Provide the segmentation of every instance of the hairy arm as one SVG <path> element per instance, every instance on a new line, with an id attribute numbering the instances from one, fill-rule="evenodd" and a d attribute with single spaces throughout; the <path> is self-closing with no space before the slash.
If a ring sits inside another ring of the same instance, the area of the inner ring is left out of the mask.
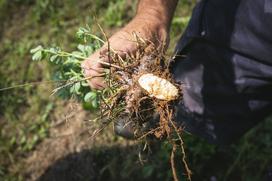
<path id="1" fill-rule="evenodd" d="M 137 12 L 135 18 L 139 18 L 143 20 L 144 20 L 148 19 L 158 23 L 162 26 L 168 30 L 169 30 L 171 21 L 173 17 L 175 11 L 176 5 L 177 7 L 178 0 L 139 0 Z"/>
<path id="2" fill-rule="evenodd" d="M 121 56 L 125 56 L 127 52 L 129 54 L 134 54 L 137 49 L 136 43 L 131 40 L 134 32 L 140 37 L 144 39 L 148 40 L 159 46 L 163 42 L 168 46 L 169 38 L 169 31 L 171 22 L 178 0 L 139 0 L 138 4 L 138 8 L 135 17 L 124 27 L 119 31 L 109 38 L 110 47 L 115 50 Z M 92 55 L 82 63 L 82 67 L 85 71 L 85 76 L 90 77 L 92 76 L 97 78 L 90 79 L 89 83 L 92 88 L 101 89 L 106 86 L 103 82 L 103 77 L 97 77 L 96 76 L 103 74 L 103 66 L 96 60 L 109 61 L 106 56 L 100 56 L 107 52 L 107 42 L 103 47 Z"/>

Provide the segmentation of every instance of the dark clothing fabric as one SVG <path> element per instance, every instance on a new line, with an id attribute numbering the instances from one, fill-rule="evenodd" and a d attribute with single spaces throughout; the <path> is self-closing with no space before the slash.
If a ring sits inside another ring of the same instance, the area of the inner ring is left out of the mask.
<path id="1" fill-rule="evenodd" d="M 177 119 L 184 125 L 186 130 L 205 138 L 212 143 L 223 144 L 230 143 L 238 138 L 248 130 L 269 115 L 272 111 L 272 0 L 204 0 L 197 5 L 194 11 L 190 22 L 185 32 L 177 46 L 177 55 L 173 64 L 173 73 L 176 81 L 183 83 L 184 98 L 180 103 L 177 110 Z"/>
<path id="2" fill-rule="evenodd" d="M 253 58 L 256 60 L 272 65 L 272 24 L 272 0 L 202 0 L 196 7 L 193 13 L 192 18 L 186 31 L 182 37 L 181 41 L 177 47 L 177 51 L 182 51 L 189 42 L 194 40 L 197 38 L 204 39 L 219 46 L 223 46 L 232 50 Z"/>

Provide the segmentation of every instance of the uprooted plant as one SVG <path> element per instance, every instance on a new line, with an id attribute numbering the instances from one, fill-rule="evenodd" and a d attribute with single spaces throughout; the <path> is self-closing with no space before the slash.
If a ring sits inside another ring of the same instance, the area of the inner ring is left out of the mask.
<path id="1" fill-rule="evenodd" d="M 56 64 L 56 78 L 64 83 L 53 90 L 53 93 L 58 93 L 63 96 L 72 96 L 85 103 L 89 103 L 92 108 L 100 107 L 100 114 L 97 119 L 104 120 L 101 129 L 95 131 L 93 135 L 97 135 L 104 127 L 121 118 L 126 118 L 126 123 L 132 125 L 135 131 L 135 137 L 140 140 L 145 138 L 150 135 L 154 135 L 157 139 L 166 138 L 172 145 L 171 163 L 174 180 L 178 180 L 174 159 L 175 153 L 179 148 L 183 155 L 182 159 L 188 179 L 191 180 L 191 173 L 185 160 L 185 152 L 183 147 L 182 132 L 182 128 L 177 126 L 174 119 L 175 112 L 174 105 L 182 96 L 182 91 L 181 86 L 174 81 L 169 71 L 170 61 L 166 59 L 163 45 L 158 47 L 151 42 L 143 39 L 134 34 L 134 40 L 137 44 L 137 52 L 133 55 L 128 55 L 125 59 L 121 57 L 108 45 L 108 52 L 103 56 L 109 56 L 111 62 L 99 62 L 108 67 L 107 71 L 103 74 L 107 86 L 104 90 L 98 91 L 91 90 L 86 82 L 94 77 L 84 77 L 81 62 L 84 60 L 102 45 L 106 43 L 105 41 L 91 33 L 90 27 L 85 28 L 80 28 L 77 35 L 84 44 L 77 45 L 78 50 L 70 53 L 63 51 L 59 48 L 44 48 L 41 46 L 31 50 L 33 60 L 38 60 L 47 59 Z M 144 127 L 153 119 L 157 119 L 156 124 L 148 129 Z"/>

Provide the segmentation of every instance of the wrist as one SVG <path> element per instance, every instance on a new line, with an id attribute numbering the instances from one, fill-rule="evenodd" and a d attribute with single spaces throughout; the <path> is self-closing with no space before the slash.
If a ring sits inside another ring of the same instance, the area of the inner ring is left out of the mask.
<path id="1" fill-rule="evenodd" d="M 141 14 L 142 15 L 139 15 L 135 16 L 131 23 L 137 25 L 141 25 L 147 31 L 146 34 L 152 34 L 156 36 L 156 37 L 163 42 L 168 40 L 168 36 L 170 27 L 166 22 L 162 21 L 157 17 L 154 16 Z"/>
<path id="2" fill-rule="evenodd" d="M 151 27 L 155 28 L 162 31 L 169 32 L 170 26 L 171 21 L 164 17 L 161 17 L 161 15 L 157 14 L 154 12 L 144 12 L 146 13 L 137 14 L 134 18 L 133 20 L 135 21 L 139 21 L 146 24 Z"/>
<path id="3" fill-rule="evenodd" d="M 142 17 L 145 19 L 151 19 L 157 23 L 162 27 L 165 29 L 169 30 L 174 13 L 175 10 L 178 2 L 178 0 L 151 0 L 153 1 L 147 0 L 139 0 L 138 8 L 136 13 L 136 17 Z"/>

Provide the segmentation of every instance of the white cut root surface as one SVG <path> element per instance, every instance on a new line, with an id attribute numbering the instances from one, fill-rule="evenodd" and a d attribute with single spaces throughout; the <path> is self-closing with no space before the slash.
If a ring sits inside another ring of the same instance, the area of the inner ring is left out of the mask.
<path id="1" fill-rule="evenodd" d="M 165 79 L 159 77 L 150 73 L 148 73 L 140 76 L 140 77 L 138 80 L 139 85 L 145 90 L 148 92 L 150 97 L 154 97 L 161 100 L 165 100 L 168 101 L 177 99 L 179 90 L 178 89 L 178 88 L 169 81 Z"/>

